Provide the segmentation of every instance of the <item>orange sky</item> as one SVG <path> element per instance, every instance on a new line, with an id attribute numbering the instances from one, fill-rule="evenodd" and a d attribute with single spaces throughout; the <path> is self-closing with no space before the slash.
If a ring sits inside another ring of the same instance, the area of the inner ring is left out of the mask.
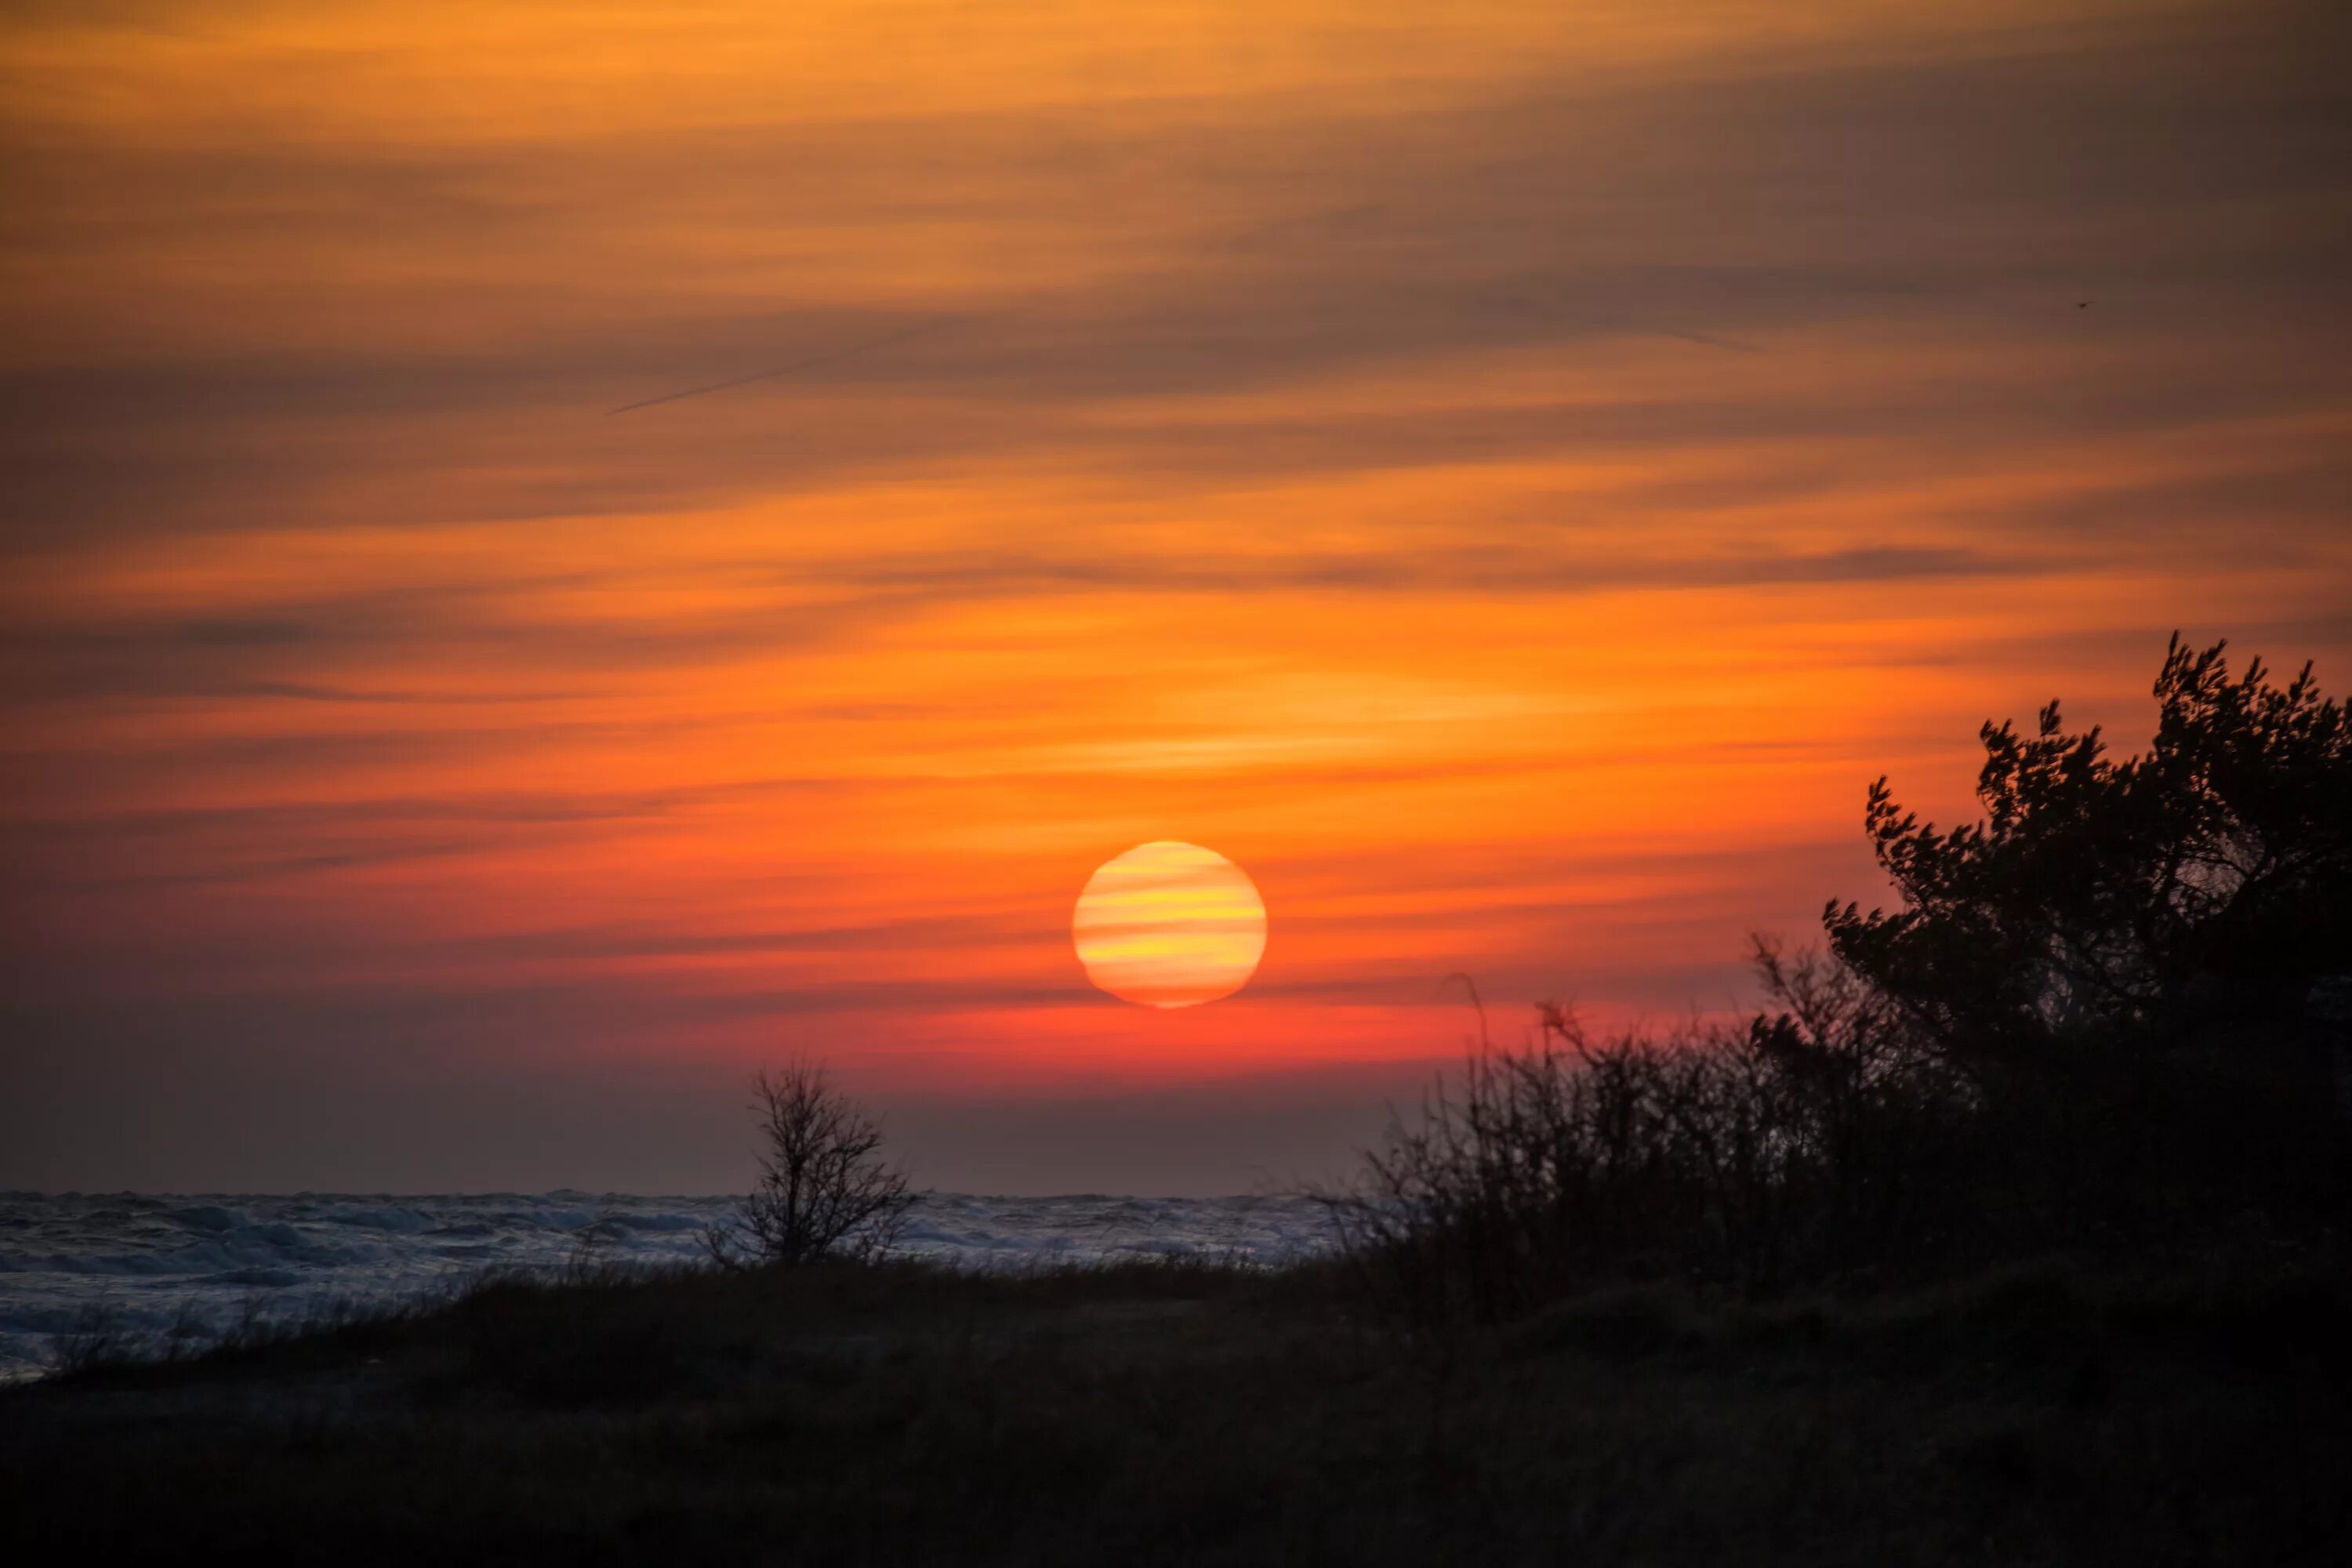
<path id="1" fill-rule="evenodd" d="M 1506 1032 L 1539 996 L 1621 1020 L 1739 1005 L 1747 932 L 1809 936 L 1823 899 L 1877 894 L 1858 823 L 1872 776 L 1945 816 L 1966 808 L 1977 724 L 2048 700 L 2143 740 L 2149 679 L 2174 627 L 2343 678 L 2352 642 L 2352 140 L 2340 23 L 2320 5 L 1311 4 L 80 4 L 32 0 L 0 21 L 0 462 L 6 466 L 0 780 L 12 1039 L 0 1075 L 0 1186 L 709 1186 L 740 1178 L 739 1078 L 777 1054 L 821 1053 L 894 1117 L 920 1181 L 999 1190 L 1227 1191 L 1334 1159 L 1463 1037 L 1466 973 Z M 1097 863 L 1155 838 L 1206 844 L 1247 868 L 1271 912 L 1265 964 L 1239 997 L 1173 1014 L 1118 1004 L 1088 987 L 1068 942 L 1070 904 Z"/>

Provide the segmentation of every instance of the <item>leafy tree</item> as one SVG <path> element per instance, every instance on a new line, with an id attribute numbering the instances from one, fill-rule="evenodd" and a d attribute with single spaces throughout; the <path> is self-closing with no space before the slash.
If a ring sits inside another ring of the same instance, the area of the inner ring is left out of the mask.
<path id="1" fill-rule="evenodd" d="M 2352 729 L 2342 703 L 2322 700 L 2308 666 L 2281 687 L 2257 658 L 2232 680 L 2220 643 L 2194 653 L 2175 634 L 2154 689 L 2162 710 L 2154 744 L 2147 754 L 2110 761 L 2098 730 L 2069 733 L 2053 700 L 2031 736 L 1988 721 L 1979 732 L 1987 756 L 1976 789 L 1987 819 L 1942 832 L 1898 807 L 1883 776 L 1869 790 L 1865 829 L 1904 905 L 1892 912 L 1830 901 L 1823 921 L 1834 955 L 1897 1005 L 1943 1048 L 1969 1055 L 2061 1037 L 2108 1036 L 2178 1023 L 2185 991 L 2198 979 L 2303 978 L 2352 967 Z"/>

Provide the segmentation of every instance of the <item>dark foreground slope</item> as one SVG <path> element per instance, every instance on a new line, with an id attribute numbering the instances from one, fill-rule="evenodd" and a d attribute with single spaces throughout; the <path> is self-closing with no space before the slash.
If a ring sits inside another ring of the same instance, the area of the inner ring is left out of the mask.
<path id="1" fill-rule="evenodd" d="M 1571 1300 L 1508 1328 L 1410 1343 L 1351 1319 L 1332 1279 L 1168 1267 L 990 1280 L 898 1267 L 487 1288 L 443 1310 L 166 1366 L 114 1368 L 0 1394 L 0 1558 L 76 1563 L 103 1550 L 341 1562 L 1238 1563 L 2275 1563 L 2332 1561 L 2352 1525 L 2352 1352 L 2340 1270 L 2218 1268 L 2207 1279 L 2123 1279 L 2052 1265 L 1900 1299 L 1744 1308 L 1641 1290 Z"/>

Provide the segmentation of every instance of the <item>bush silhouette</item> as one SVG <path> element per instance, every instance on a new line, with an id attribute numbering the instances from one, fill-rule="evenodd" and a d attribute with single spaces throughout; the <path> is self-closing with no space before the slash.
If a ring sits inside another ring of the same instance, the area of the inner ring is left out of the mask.
<path id="1" fill-rule="evenodd" d="M 1563 1008 L 1541 1008 L 1536 1038 L 1524 1049 L 1476 1051 L 1457 1087 L 1433 1089 L 1413 1121 L 1396 1120 L 1352 1187 L 1326 1194 L 1348 1258 L 1374 1298 L 1412 1321 L 1499 1321 L 1597 1285 L 1622 1280 L 1688 1281 L 1754 1295 L 1809 1281 L 1866 1274 L 1927 1274 L 1980 1245 L 1983 1222 L 1969 1090 L 1937 1057 L 1916 1050 L 1897 1019 L 1851 973 L 1815 956 L 1789 961 L 1759 943 L 1759 970 L 1781 1012 L 1738 1025 L 1695 1024 L 1660 1039 L 1633 1031 L 1598 1038 Z"/>

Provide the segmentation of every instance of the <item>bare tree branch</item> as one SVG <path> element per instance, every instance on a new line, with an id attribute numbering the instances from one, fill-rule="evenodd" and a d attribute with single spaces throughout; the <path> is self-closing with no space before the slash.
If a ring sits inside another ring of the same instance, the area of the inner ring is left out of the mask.
<path id="1" fill-rule="evenodd" d="M 877 1124 L 830 1084 L 823 1065 L 796 1058 L 779 1070 L 760 1073 L 752 1081 L 761 1148 L 759 1183 L 731 1215 L 704 1231 L 705 1245 L 714 1261 L 728 1268 L 757 1264 L 796 1266 L 831 1258 L 872 1258 L 895 1245 L 915 1199 L 903 1169 L 880 1158 L 882 1133 Z"/>

